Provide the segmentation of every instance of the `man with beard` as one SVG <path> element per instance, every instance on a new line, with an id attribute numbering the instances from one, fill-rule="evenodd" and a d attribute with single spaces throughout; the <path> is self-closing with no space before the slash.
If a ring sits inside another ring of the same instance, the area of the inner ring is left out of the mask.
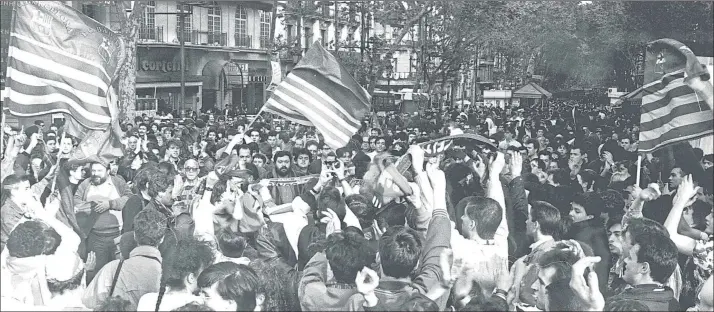
<path id="1" fill-rule="evenodd" d="M 290 178 L 296 176 L 292 169 L 292 162 L 290 154 L 284 151 L 280 151 L 275 154 L 273 159 L 274 167 L 272 171 L 267 173 L 267 178 Z M 274 185 L 272 188 L 270 193 L 276 205 L 279 205 L 287 203 L 291 203 L 296 196 L 299 195 L 297 185 Z"/>
<path id="2" fill-rule="evenodd" d="M 80 184 L 74 196 L 75 209 L 79 213 L 88 214 L 87 221 L 79 226 L 86 235 L 86 246 L 87 252 L 94 251 L 96 256 L 96 272 L 100 270 L 103 266 L 114 259 L 116 247 L 114 241 L 119 235 L 123 223 L 121 212 L 132 193 L 124 180 L 116 176 L 110 176 L 108 169 L 108 164 L 104 162 L 92 162 L 91 167 L 91 177 Z M 92 279 L 93 275 L 88 274 L 88 280 Z"/>

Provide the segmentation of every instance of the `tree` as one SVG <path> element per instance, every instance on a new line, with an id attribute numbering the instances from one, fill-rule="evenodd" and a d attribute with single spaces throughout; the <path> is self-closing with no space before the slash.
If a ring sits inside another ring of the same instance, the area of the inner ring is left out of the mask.
<path id="1" fill-rule="evenodd" d="M 112 2 L 112 8 L 119 20 L 120 29 L 117 30 L 124 41 L 125 45 L 125 61 L 118 73 L 119 87 L 117 91 L 119 114 L 119 121 L 125 121 L 135 108 L 136 96 L 136 64 L 138 32 L 142 19 L 147 1 L 122 1 L 118 0 Z M 135 3 L 132 8 L 131 2 Z M 128 15 L 124 12 L 130 12 Z"/>

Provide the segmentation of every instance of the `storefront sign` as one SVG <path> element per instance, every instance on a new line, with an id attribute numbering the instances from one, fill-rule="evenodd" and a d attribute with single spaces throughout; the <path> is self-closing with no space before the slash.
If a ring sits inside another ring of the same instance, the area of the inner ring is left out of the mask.
<path id="1" fill-rule="evenodd" d="M 146 60 L 142 60 L 140 65 L 140 69 L 144 71 L 151 71 L 172 72 L 176 72 L 180 71 L 181 66 L 180 62 L 176 61 L 164 61 Z"/>
<path id="2" fill-rule="evenodd" d="M 249 69 L 248 64 L 246 63 L 237 63 L 229 62 L 225 64 L 224 69 L 226 75 L 248 75 Z"/>

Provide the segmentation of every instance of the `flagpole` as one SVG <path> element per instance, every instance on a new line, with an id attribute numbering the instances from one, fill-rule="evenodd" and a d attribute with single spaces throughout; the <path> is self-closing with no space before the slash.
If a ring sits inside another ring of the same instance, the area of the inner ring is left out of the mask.
<path id="1" fill-rule="evenodd" d="M 635 185 L 639 187 L 641 179 L 641 169 L 642 155 L 640 154 L 638 154 L 637 164 L 636 179 L 636 183 Z"/>

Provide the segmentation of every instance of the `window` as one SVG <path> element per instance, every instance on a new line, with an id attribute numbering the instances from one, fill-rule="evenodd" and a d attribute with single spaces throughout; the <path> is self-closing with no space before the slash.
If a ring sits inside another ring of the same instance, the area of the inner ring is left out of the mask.
<path id="1" fill-rule="evenodd" d="M 192 12 L 191 8 L 187 5 L 180 6 L 180 3 L 177 7 L 177 12 L 183 12 L 187 14 L 177 14 L 177 38 L 186 42 L 190 42 L 191 40 L 192 22 Z M 180 27 L 182 18 L 184 24 L 183 31 Z M 190 12 L 191 14 L 188 14 Z"/>
<path id="2" fill-rule="evenodd" d="M 97 12 L 96 6 L 93 4 L 82 4 L 82 13 L 86 15 L 91 18 L 96 20 L 96 16 Z"/>
<path id="3" fill-rule="evenodd" d="M 216 2 L 213 2 L 211 6 L 208 9 L 208 31 L 215 33 L 221 33 L 221 9 Z M 209 40 L 209 43 L 212 43 L 219 40 Z"/>
<path id="4" fill-rule="evenodd" d="M 140 39 L 156 40 L 157 36 L 155 26 L 155 10 L 156 8 L 155 1 L 148 1 L 145 8 L 144 14 L 141 21 L 141 26 L 139 30 L 140 34 Z"/>
<path id="5" fill-rule="evenodd" d="M 306 50 L 309 49 L 312 43 L 312 38 L 313 36 L 312 29 L 308 27 L 306 27 L 304 28 L 305 38 L 305 48 Z"/>
<path id="6" fill-rule="evenodd" d="M 272 13 L 270 12 L 260 10 L 260 48 L 268 48 L 270 44 L 270 35 L 271 29 Z"/>
<path id="7" fill-rule="evenodd" d="M 328 31 L 323 29 L 322 31 L 321 29 L 321 43 L 323 47 L 327 47 L 328 43 L 327 32 Z"/>
<path id="8" fill-rule="evenodd" d="M 292 42 L 294 38 L 293 29 L 294 26 L 289 24 L 288 23 L 286 31 L 287 35 L 287 39 L 288 43 L 290 43 Z"/>
<path id="9" fill-rule="evenodd" d="M 238 5 L 235 16 L 235 45 L 241 47 L 250 47 L 251 45 L 250 39 L 247 35 L 247 13 L 245 8 L 240 5 Z"/>

